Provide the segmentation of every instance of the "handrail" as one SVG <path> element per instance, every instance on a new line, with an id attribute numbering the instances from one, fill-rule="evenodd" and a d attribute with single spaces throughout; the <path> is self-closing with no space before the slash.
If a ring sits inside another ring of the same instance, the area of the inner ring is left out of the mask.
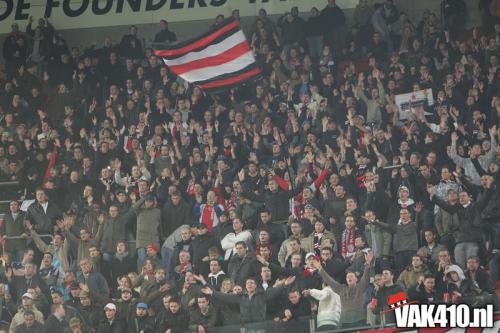
<path id="1" fill-rule="evenodd" d="M 28 237 L 16 236 L 7 236 L 6 238 L 7 240 L 11 240 L 28 239 L 32 237 L 29 234 Z M 49 234 L 39 234 L 39 237 L 42 238 L 53 238 L 53 235 Z"/>
<path id="2" fill-rule="evenodd" d="M 20 184 L 19 181 L 7 181 L 3 182 L 0 182 L 0 187 L 17 186 Z"/>

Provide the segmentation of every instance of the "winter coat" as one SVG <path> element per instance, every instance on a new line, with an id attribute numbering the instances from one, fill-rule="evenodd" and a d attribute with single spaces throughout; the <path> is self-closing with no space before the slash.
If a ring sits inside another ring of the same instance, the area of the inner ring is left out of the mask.
<path id="1" fill-rule="evenodd" d="M 165 239 L 169 236 L 178 228 L 183 225 L 191 225 L 193 221 L 192 213 L 191 209 L 187 203 L 181 200 L 178 205 L 174 205 L 170 200 L 163 206 L 162 210 L 161 235 L 162 239 Z"/>
<path id="2" fill-rule="evenodd" d="M 417 227 L 418 227 L 416 222 L 410 222 L 406 224 L 402 224 L 392 225 L 378 221 L 373 222 L 375 225 L 386 229 L 395 234 L 394 237 L 394 252 L 397 253 L 404 251 L 417 251 L 418 247 L 418 238 Z"/>
<path id="3" fill-rule="evenodd" d="M 194 265 L 196 273 L 200 271 L 199 270 L 202 265 L 202 259 L 208 255 L 209 248 L 214 247 L 218 247 L 218 244 L 215 238 L 210 232 L 205 233 L 207 234 L 199 235 L 193 239 L 192 243 L 193 251 L 193 255 L 192 262 Z"/>
<path id="4" fill-rule="evenodd" d="M 390 251 L 392 240 L 392 235 L 381 228 L 369 222 L 365 227 L 364 231 L 367 242 L 369 246 L 374 252 L 375 258 L 380 258 L 384 256 L 390 256 Z"/>
<path id="5" fill-rule="evenodd" d="M 47 332 L 45 326 L 42 324 L 36 321 L 35 321 L 32 327 L 30 328 L 27 327 L 24 323 L 20 325 L 16 328 L 15 333 L 43 333 Z"/>
<path id="6" fill-rule="evenodd" d="M 10 325 L 9 332 L 10 333 L 15 333 L 17 327 L 23 323 L 24 323 L 24 315 L 25 309 L 21 306 L 18 311 L 13 318 Z M 37 308 L 33 306 L 30 310 L 32 310 L 35 314 L 35 321 L 42 324 L 44 323 L 44 319 L 43 315 Z"/>
<path id="7" fill-rule="evenodd" d="M 0 227 L 0 234 L 5 235 L 9 237 L 19 236 L 24 233 L 24 223 L 25 212 L 19 211 L 17 216 L 14 221 L 12 213 L 6 214 L 4 218 L 4 223 Z M 9 253 L 13 253 L 24 250 L 26 246 L 26 239 L 18 239 L 12 240 L 8 239 L 6 243 L 6 249 Z"/>
<path id="8" fill-rule="evenodd" d="M 205 329 L 214 327 L 218 324 L 219 320 L 219 313 L 217 309 L 212 305 L 210 305 L 207 314 L 203 314 L 197 306 L 193 307 L 190 311 L 190 326 L 193 330 L 197 331 L 197 327 L 200 325 L 204 327 Z"/>
<path id="9" fill-rule="evenodd" d="M 165 318 L 163 322 L 159 324 L 160 328 L 159 332 L 164 332 L 169 329 L 171 330 L 171 333 L 182 333 L 188 329 L 189 323 L 189 313 L 185 310 L 181 308 L 178 312 L 174 314 L 169 311 L 167 311 Z"/>
<path id="10" fill-rule="evenodd" d="M 281 294 L 284 289 L 283 285 L 265 290 L 259 290 L 251 297 L 246 293 L 241 295 L 233 294 L 227 294 L 216 291 L 213 292 L 213 296 L 214 300 L 230 304 L 238 304 L 240 309 L 241 319 L 241 323 L 249 323 L 265 321 L 266 320 L 267 302 Z"/>
<path id="11" fill-rule="evenodd" d="M 258 202 L 265 203 L 266 208 L 269 210 L 274 221 L 287 220 L 290 214 L 289 199 L 294 196 L 294 191 L 284 191 L 280 189 L 276 192 L 267 191 L 262 195 L 257 195 L 252 192 L 244 192 L 240 195 L 249 199 L 253 201 Z"/>
<path id="12" fill-rule="evenodd" d="M 257 261 L 254 255 L 248 252 L 245 256 L 241 257 L 237 255 L 234 255 L 229 262 L 228 267 L 228 274 L 235 283 L 239 285 L 244 286 L 247 278 L 253 276 L 253 277 L 258 276 L 260 272 L 256 272 L 256 265 Z"/>
<path id="13" fill-rule="evenodd" d="M 118 241 L 126 239 L 126 228 L 127 224 L 134 216 L 133 211 L 129 210 L 128 212 L 118 215 L 115 219 L 108 215 L 105 219 L 103 227 L 103 233 L 100 247 L 102 252 L 111 254 L 115 253 L 116 249 L 116 245 Z"/>
<path id="14" fill-rule="evenodd" d="M 32 203 L 29 207 L 27 211 L 27 218 L 34 224 L 34 228 L 38 233 L 43 234 L 52 234 L 52 228 L 55 223 L 57 218 L 61 218 L 62 214 L 58 206 L 53 203 L 49 200 L 47 208 L 47 211 L 45 212 L 41 204 L 37 202 Z"/>
<path id="15" fill-rule="evenodd" d="M 56 333 L 64 333 L 65 328 L 65 324 L 53 315 L 50 315 L 44 325 L 44 327 L 47 332 Z"/>
<path id="16" fill-rule="evenodd" d="M 481 242 L 482 240 L 480 225 L 482 221 L 481 220 L 480 213 L 485 207 L 490 198 L 493 193 L 493 189 L 489 189 L 479 197 L 477 202 L 473 203 L 470 203 L 465 207 L 459 203 L 452 205 L 440 199 L 436 196 L 432 196 L 432 202 L 451 214 L 455 213 L 457 214 L 459 223 L 457 235 L 455 239 L 456 243 L 467 242 Z"/>
<path id="17" fill-rule="evenodd" d="M 159 236 L 161 221 L 161 213 L 160 209 L 156 208 L 141 208 L 146 198 L 143 198 L 138 201 L 132 206 L 132 210 L 136 212 L 137 216 L 137 224 L 136 247 L 137 249 L 141 248 L 145 248 L 151 244 L 159 245 Z"/>
<path id="18" fill-rule="evenodd" d="M 90 272 L 88 278 L 86 278 L 81 271 L 77 271 L 76 279 L 79 283 L 83 283 L 87 285 L 90 289 L 106 297 L 110 296 L 109 295 L 109 289 L 108 284 L 106 280 L 102 274 L 98 272 Z"/>
<path id="19" fill-rule="evenodd" d="M 126 322 L 120 319 L 116 319 L 110 324 L 108 320 L 104 319 L 99 325 L 96 333 L 124 333 L 126 330 Z"/>

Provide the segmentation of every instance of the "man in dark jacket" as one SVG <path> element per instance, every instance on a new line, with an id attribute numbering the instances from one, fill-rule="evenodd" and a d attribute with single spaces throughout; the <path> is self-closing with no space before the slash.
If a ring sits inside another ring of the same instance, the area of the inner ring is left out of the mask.
<path id="1" fill-rule="evenodd" d="M 101 273 L 93 271 L 89 259 L 85 258 L 80 261 L 81 271 L 77 272 L 77 282 L 87 284 L 91 290 L 94 290 L 105 296 L 109 296 L 109 289 L 107 281 Z"/>
<path id="2" fill-rule="evenodd" d="M 108 303 L 104 309 L 106 318 L 98 325 L 97 333 L 122 333 L 126 331 L 126 324 L 124 321 L 117 317 L 116 312 L 116 305 L 112 303 Z"/>
<path id="3" fill-rule="evenodd" d="M 204 287 L 202 290 L 203 293 L 214 296 L 214 300 L 226 303 L 239 304 L 242 323 L 253 323 L 262 322 L 266 320 L 267 301 L 276 297 L 282 293 L 285 287 L 290 285 L 295 281 L 295 277 L 288 277 L 287 279 L 277 282 L 274 288 L 269 288 L 265 291 L 261 290 L 257 290 L 257 280 L 254 278 L 247 278 L 245 284 L 246 293 L 240 294 L 227 294 L 216 291 L 214 291 L 208 287 Z"/>
<path id="4" fill-rule="evenodd" d="M 435 276 L 431 274 L 426 274 L 423 278 L 423 280 L 419 281 L 414 287 L 409 289 L 408 294 L 409 299 L 417 302 L 423 304 L 433 303 L 437 303 L 441 302 L 443 297 L 442 293 L 436 286 Z"/>
<path id="5" fill-rule="evenodd" d="M 54 304 L 52 307 L 52 314 L 48 318 L 44 325 L 46 332 L 57 333 L 63 333 L 67 327 L 65 320 L 65 314 L 66 316 L 65 310 L 62 304 Z"/>
<path id="6" fill-rule="evenodd" d="M 128 328 L 127 333 L 152 333 L 154 330 L 154 322 L 151 317 L 148 316 L 148 304 L 140 302 L 136 306 L 136 315 L 128 321 Z"/>
<path id="7" fill-rule="evenodd" d="M 136 272 L 137 267 L 135 258 L 127 251 L 128 248 L 126 242 L 123 240 L 119 240 L 116 245 L 116 252 L 111 260 L 111 265 L 110 263 L 112 279 L 114 282 L 119 277 L 125 275 L 130 272 Z"/>
<path id="8" fill-rule="evenodd" d="M 37 233 L 42 234 L 52 234 L 52 228 L 56 220 L 62 216 L 61 212 L 56 204 L 49 202 L 47 195 L 43 189 L 38 189 L 36 192 L 36 201 L 30 205 L 27 211 L 27 218 L 35 225 L 34 227 Z"/>
<path id="9" fill-rule="evenodd" d="M 286 191 L 280 190 L 277 181 L 273 179 L 269 181 L 269 191 L 265 192 L 264 195 L 258 195 L 252 192 L 245 191 L 240 196 L 245 197 L 252 201 L 265 203 L 267 209 L 276 221 L 287 220 L 289 216 L 289 199 L 294 196 L 294 191 Z"/>
<path id="10" fill-rule="evenodd" d="M 181 303 L 180 299 L 176 298 L 172 298 L 169 305 L 169 309 L 170 311 L 166 313 L 165 320 L 161 323 L 159 323 L 159 332 L 167 332 L 167 330 L 171 333 L 183 332 L 188 329 L 189 323 L 189 313 L 185 310 L 181 308 Z"/>
<path id="11" fill-rule="evenodd" d="M 203 222 L 197 225 L 198 234 L 192 242 L 193 252 L 192 262 L 196 273 L 199 273 L 203 262 L 205 262 L 209 259 L 208 256 L 208 249 L 215 246 L 219 246 L 213 234 L 208 231 L 207 227 Z"/>
<path id="12" fill-rule="evenodd" d="M 388 269 L 384 269 L 382 272 L 383 286 L 379 290 L 377 297 L 377 304 L 372 310 L 374 314 L 378 315 L 385 315 L 385 323 L 395 323 L 395 318 L 393 312 L 386 312 L 382 314 L 382 311 L 390 309 L 387 301 L 387 297 L 391 295 L 395 294 L 399 292 L 403 292 L 403 289 L 398 285 L 394 283 L 394 274 L 392 270 Z"/>
<path id="13" fill-rule="evenodd" d="M 166 239 L 169 236 L 178 228 L 183 225 L 192 225 L 192 212 L 189 206 L 182 198 L 181 193 L 177 192 L 173 192 L 170 198 L 165 204 L 162 209 L 162 223 L 160 227 L 161 231 L 161 236 L 162 240 Z"/>
<path id="14" fill-rule="evenodd" d="M 295 289 L 288 291 L 288 301 L 281 307 L 285 309 L 279 314 L 279 319 L 286 322 L 284 326 L 287 332 L 304 332 L 308 330 L 307 326 L 303 326 L 308 324 L 308 322 L 304 320 L 299 320 L 311 315 L 311 306 L 309 300 L 302 296 L 299 290 Z"/>
<path id="15" fill-rule="evenodd" d="M 160 26 L 161 30 L 155 35 L 154 42 L 157 43 L 171 43 L 177 41 L 176 34 L 168 29 L 168 23 L 166 20 L 162 19 L 161 21 L 160 19 Z"/>
<path id="16" fill-rule="evenodd" d="M 10 202 L 10 209 L 9 213 L 5 215 L 4 219 L 4 223 L 0 227 L 0 234 L 4 237 L 16 237 L 22 236 L 25 232 L 24 226 L 23 224 L 25 215 L 24 212 L 20 211 L 20 204 L 14 200 Z M 23 252 L 26 245 L 26 239 L 15 239 L 9 240 L 7 238 L 6 247 L 7 252 L 9 253 L 12 261 L 21 261 L 23 256 Z"/>
<path id="17" fill-rule="evenodd" d="M 45 333 L 46 331 L 43 324 L 40 323 L 35 320 L 35 315 L 33 311 L 29 310 L 26 310 L 23 315 L 24 319 L 24 323 L 23 323 L 16 327 L 15 333 Z"/>
<path id="18" fill-rule="evenodd" d="M 231 278 L 236 284 L 240 285 L 244 284 L 248 277 L 254 277 L 258 276 L 258 272 L 256 272 L 256 260 L 255 255 L 249 252 L 246 243 L 242 241 L 236 243 L 235 248 L 237 253 L 230 260 L 228 266 L 228 273 Z"/>
<path id="19" fill-rule="evenodd" d="M 469 193 L 464 191 L 459 192 L 459 201 L 456 205 L 451 205 L 437 197 L 434 193 L 431 186 L 427 187 L 432 202 L 436 204 L 441 208 L 451 214 L 456 213 L 458 216 L 458 229 L 455 250 L 455 260 L 461 267 L 465 267 L 467 258 L 471 256 L 477 256 L 479 249 L 479 243 L 482 241 L 480 225 L 482 221 L 480 216 L 481 212 L 486 206 L 493 193 L 492 185 L 493 181 L 492 177 L 486 176 L 484 187 L 486 191 L 480 195 L 477 201 L 473 203 Z"/>
<path id="20" fill-rule="evenodd" d="M 490 284 L 490 277 L 488 273 L 484 269 L 480 267 L 480 261 L 479 257 L 472 256 L 467 259 L 467 263 L 466 265 L 467 269 L 465 272 L 465 276 L 469 279 L 476 282 L 480 289 L 484 292 L 490 293 L 492 292 L 492 288 Z"/>
<path id="21" fill-rule="evenodd" d="M 200 295 L 197 299 L 197 305 L 192 307 L 190 310 L 190 324 L 189 326 L 192 331 L 198 332 L 202 329 L 205 331 L 216 326 L 219 320 L 219 316 L 218 309 L 214 306 L 211 303 L 206 295 Z"/>

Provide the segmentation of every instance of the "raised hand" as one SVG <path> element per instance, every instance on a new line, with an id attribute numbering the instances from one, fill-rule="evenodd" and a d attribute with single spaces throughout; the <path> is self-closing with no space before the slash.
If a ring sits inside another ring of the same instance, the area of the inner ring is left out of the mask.
<path id="1" fill-rule="evenodd" d="M 366 263 L 371 264 L 372 260 L 373 262 L 374 254 L 372 250 L 371 250 L 369 251 L 365 254 L 365 259 Z"/>
<path id="2" fill-rule="evenodd" d="M 295 281 L 296 277 L 295 276 L 291 276 L 287 278 L 286 278 L 284 282 L 285 286 L 289 286 L 290 285 Z"/>
<path id="3" fill-rule="evenodd" d="M 201 287 L 201 291 L 203 294 L 212 295 L 213 295 L 213 290 L 211 288 L 207 287 L 203 287 L 202 289 Z"/>

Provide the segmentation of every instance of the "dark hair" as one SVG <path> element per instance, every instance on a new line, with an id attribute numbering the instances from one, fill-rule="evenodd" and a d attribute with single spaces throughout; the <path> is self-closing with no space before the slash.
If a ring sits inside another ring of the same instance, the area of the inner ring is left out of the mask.
<path id="1" fill-rule="evenodd" d="M 23 314 L 23 316 L 31 316 L 35 317 L 35 315 L 34 311 L 30 310 L 25 310 Z"/>
<path id="2" fill-rule="evenodd" d="M 247 248 L 247 244 L 243 241 L 238 241 L 237 243 L 236 241 L 235 247 L 239 245 L 241 245 L 245 248 Z"/>

